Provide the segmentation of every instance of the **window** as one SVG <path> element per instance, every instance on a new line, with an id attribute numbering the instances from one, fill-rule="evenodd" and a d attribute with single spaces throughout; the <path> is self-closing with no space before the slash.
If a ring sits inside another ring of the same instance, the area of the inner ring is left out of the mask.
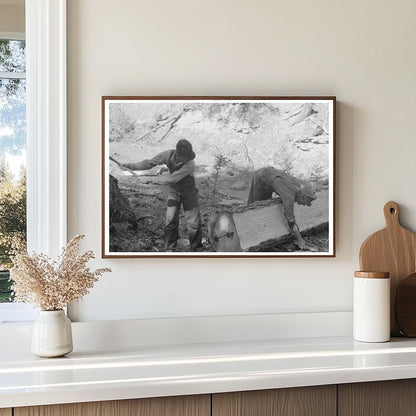
<path id="1" fill-rule="evenodd" d="M 28 321 L 33 315 L 30 305 L 18 304 L 11 305 L 12 295 L 10 288 L 9 274 L 7 269 L 10 265 L 10 248 L 18 239 L 25 243 L 26 237 L 26 48 L 23 34 L 15 33 L 0 34 L 0 323 L 5 322 Z"/>
<path id="2" fill-rule="evenodd" d="M 27 182 L 27 246 L 29 251 L 43 252 L 54 258 L 66 241 L 66 0 L 25 0 L 26 44 L 27 84 L 23 76 L 24 71 L 9 71 L 7 79 L 22 79 L 19 83 L 26 85 L 26 114 L 27 132 L 26 136 Z M 0 304 L 0 323 L 33 320 L 34 312 L 31 305 L 7 302 Z M 0 39 L 24 40 L 22 36 L 16 38 L 0 32 Z"/>
<path id="3" fill-rule="evenodd" d="M 26 71 L 25 40 L 15 39 L 21 36 L 16 35 L 14 39 L 0 39 L 0 299 L 1 303 L 12 301 L 8 269 L 11 265 L 10 256 L 13 244 L 26 244 Z"/>
<path id="4" fill-rule="evenodd" d="M 31 305 L 6 305 L 12 301 L 11 283 L 9 279 L 10 253 L 12 246 L 20 240 L 20 244 L 26 244 L 26 88 L 26 48 L 23 34 L 15 33 L 0 33 L 0 323 L 12 321 L 27 320 L 32 317 Z"/>

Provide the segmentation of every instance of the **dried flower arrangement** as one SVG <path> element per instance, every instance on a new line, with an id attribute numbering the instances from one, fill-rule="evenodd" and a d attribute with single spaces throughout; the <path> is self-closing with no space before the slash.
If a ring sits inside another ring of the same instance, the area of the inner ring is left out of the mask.
<path id="1" fill-rule="evenodd" d="M 27 302 L 35 304 L 42 310 L 48 311 L 59 310 L 69 305 L 72 301 L 80 299 L 87 294 L 102 274 L 112 270 L 108 268 L 103 268 L 92 271 L 87 267 L 88 260 L 95 258 L 93 252 L 89 251 L 78 255 L 80 242 L 85 235 L 76 235 L 63 249 L 57 261 L 54 261 L 44 254 L 35 254 L 29 255 L 25 249 L 16 253 L 13 259 L 13 266 L 10 272 L 10 278 L 14 282 L 12 288 L 15 294 L 15 302 Z"/>

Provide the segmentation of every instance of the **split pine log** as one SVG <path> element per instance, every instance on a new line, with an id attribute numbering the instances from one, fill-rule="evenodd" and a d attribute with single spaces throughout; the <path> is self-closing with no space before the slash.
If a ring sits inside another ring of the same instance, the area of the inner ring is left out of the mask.
<path id="1" fill-rule="evenodd" d="M 227 214 L 232 220 L 229 224 L 225 221 L 227 217 L 222 216 L 218 216 L 218 224 L 213 222 L 211 226 L 210 238 L 211 244 L 216 252 L 229 251 L 224 249 L 229 247 L 230 242 L 227 242 L 224 236 L 233 236 L 228 238 L 238 239 L 238 244 L 239 250 L 236 249 L 232 251 L 259 251 L 263 247 L 275 245 L 295 239 L 291 233 L 284 215 L 284 210 L 282 202 L 280 198 L 276 198 L 271 200 L 256 202 L 252 204 L 240 206 Z M 295 204 L 294 210 L 297 224 L 302 235 L 306 236 L 316 231 L 322 230 L 328 227 L 329 216 L 328 199 L 328 191 L 322 191 L 317 193 L 317 199 L 313 202 L 311 207 L 303 206 Z M 220 228 L 220 222 L 225 225 Z"/>

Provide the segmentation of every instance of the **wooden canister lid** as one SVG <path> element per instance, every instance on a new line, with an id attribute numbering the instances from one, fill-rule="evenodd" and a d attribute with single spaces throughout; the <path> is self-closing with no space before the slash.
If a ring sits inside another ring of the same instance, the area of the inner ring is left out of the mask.
<path id="1" fill-rule="evenodd" d="M 362 271 L 355 271 L 354 273 L 354 277 L 361 278 L 380 278 L 384 279 L 389 278 L 389 272 L 371 271 L 372 272 Z"/>

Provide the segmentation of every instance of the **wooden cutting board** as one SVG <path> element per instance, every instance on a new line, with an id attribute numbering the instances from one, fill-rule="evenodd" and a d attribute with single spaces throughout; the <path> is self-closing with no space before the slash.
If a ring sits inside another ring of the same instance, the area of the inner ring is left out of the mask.
<path id="1" fill-rule="evenodd" d="M 390 273 L 391 287 L 391 335 L 396 336 L 400 335 L 400 331 L 394 319 L 394 303 L 397 286 L 401 280 L 416 270 L 416 234 L 412 233 L 401 226 L 399 220 L 399 208 L 397 202 L 392 201 L 385 203 L 384 210 L 384 214 L 386 222 L 386 228 L 376 232 L 368 237 L 362 244 L 359 257 L 361 271 L 381 271 Z"/>

